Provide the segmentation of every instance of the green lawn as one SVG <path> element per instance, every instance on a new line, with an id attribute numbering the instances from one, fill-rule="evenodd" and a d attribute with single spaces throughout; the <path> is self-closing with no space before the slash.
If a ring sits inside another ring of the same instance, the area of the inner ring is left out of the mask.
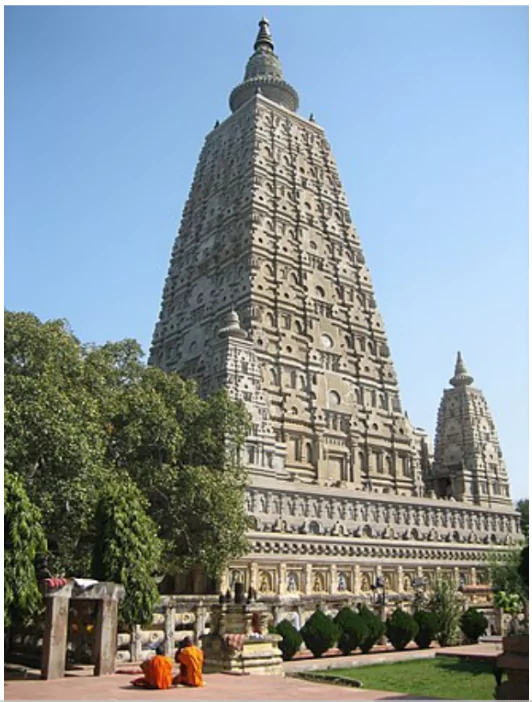
<path id="1" fill-rule="evenodd" d="M 319 676 L 329 677 L 342 676 L 361 681 L 363 688 L 409 693 L 415 696 L 425 696 L 446 699 L 494 700 L 495 680 L 490 663 L 456 658 L 439 657 L 432 659 L 366 666 L 354 668 L 340 668 L 320 673 Z"/>

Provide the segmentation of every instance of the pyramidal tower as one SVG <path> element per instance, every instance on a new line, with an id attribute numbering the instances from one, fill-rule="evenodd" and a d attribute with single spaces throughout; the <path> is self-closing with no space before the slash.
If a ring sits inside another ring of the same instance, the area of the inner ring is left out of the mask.
<path id="1" fill-rule="evenodd" d="M 321 127 L 312 119 L 304 119 L 296 113 L 299 100 L 295 89 L 285 81 L 266 18 L 262 20 L 244 79 L 230 94 L 231 116 L 208 135 L 199 161 L 166 281 L 161 315 L 153 340 L 150 362 L 197 379 L 202 391 L 208 393 L 223 383 L 246 403 L 254 418 L 254 439 L 250 437 L 248 468 L 258 473 L 291 476 L 320 483 L 337 483 L 406 495 L 420 494 L 421 479 L 419 443 L 401 408 L 398 385 L 383 324 L 357 232 L 353 225 L 332 152 Z M 232 382 L 228 384 L 227 363 L 232 366 Z"/>
<path id="2" fill-rule="evenodd" d="M 451 496 L 460 501 L 491 507 L 503 504 L 511 505 L 508 478 L 495 426 L 485 398 L 481 390 L 473 387 L 474 378 L 468 373 L 460 352 L 458 351 L 454 375 L 449 382 L 453 387 L 445 390 L 439 409 L 434 459 L 431 480 L 436 496 Z"/>
<path id="3" fill-rule="evenodd" d="M 471 483 L 459 490 L 455 467 L 462 459 L 464 479 L 474 469 L 466 446 L 456 461 L 448 451 L 432 473 L 430 445 L 424 431 L 412 426 L 402 408 L 390 348 L 359 239 L 323 127 L 298 114 L 299 94 L 285 79 L 267 20 L 263 18 L 243 79 L 229 95 L 230 116 L 207 134 L 174 246 L 150 353 L 150 363 L 196 380 L 203 395 L 225 386 L 233 398 L 242 400 L 251 414 L 253 426 L 244 455 L 251 482 L 245 499 L 253 524 L 250 555 L 230 565 L 220 589 L 237 579 L 265 594 L 367 593 L 377 577 L 383 577 L 388 592 L 403 592 L 423 570 L 434 575 L 444 567 L 472 582 L 487 565 L 488 551 L 518 538 L 518 517 L 507 500 L 499 500 L 496 515 L 483 500 L 469 499 Z M 482 405 L 472 390 L 458 387 L 455 391 Z M 453 430 L 440 429 L 445 442 L 451 441 Z"/>

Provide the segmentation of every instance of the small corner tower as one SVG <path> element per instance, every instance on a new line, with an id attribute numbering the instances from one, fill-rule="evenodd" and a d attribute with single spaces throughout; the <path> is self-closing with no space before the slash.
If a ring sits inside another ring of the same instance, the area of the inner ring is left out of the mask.
<path id="1" fill-rule="evenodd" d="M 468 372 L 460 352 L 458 351 L 454 375 L 449 381 L 453 388 L 445 389 L 438 413 L 433 470 L 431 478 L 431 486 L 438 497 L 445 497 L 486 507 L 503 506 L 512 507 L 507 473 L 495 426 L 482 390 L 473 387 L 474 379 Z"/>

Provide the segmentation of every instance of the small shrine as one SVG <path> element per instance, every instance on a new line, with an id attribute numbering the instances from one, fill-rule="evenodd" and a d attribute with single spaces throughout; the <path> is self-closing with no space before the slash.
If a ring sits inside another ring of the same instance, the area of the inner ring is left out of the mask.
<path id="1" fill-rule="evenodd" d="M 246 597 L 242 583 L 235 583 L 234 600 L 229 590 L 226 596 L 220 596 L 220 602 L 212 607 L 210 633 L 201 638 L 205 656 L 204 673 L 225 672 L 259 675 L 277 674 L 283 676 L 282 654 L 277 644 L 281 639 L 280 635 L 268 633 L 268 628 L 272 618 L 267 606 L 255 601 L 252 589 Z"/>

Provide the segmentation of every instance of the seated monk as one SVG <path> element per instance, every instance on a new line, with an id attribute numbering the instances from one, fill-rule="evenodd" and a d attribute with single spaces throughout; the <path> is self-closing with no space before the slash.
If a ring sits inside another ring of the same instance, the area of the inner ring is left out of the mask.
<path id="1" fill-rule="evenodd" d="M 131 684 L 138 687 L 153 689 L 168 689 L 172 684 L 172 674 L 173 664 L 172 659 L 164 655 L 164 647 L 158 645 L 155 656 L 143 662 L 140 666 L 145 676 L 134 680 Z"/>
<path id="2" fill-rule="evenodd" d="M 180 673 L 174 678 L 173 685 L 181 684 L 192 687 L 200 687 L 204 685 L 202 675 L 204 655 L 202 650 L 194 645 L 190 637 L 185 637 L 176 653 L 175 661 L 180 665 Z"/>

